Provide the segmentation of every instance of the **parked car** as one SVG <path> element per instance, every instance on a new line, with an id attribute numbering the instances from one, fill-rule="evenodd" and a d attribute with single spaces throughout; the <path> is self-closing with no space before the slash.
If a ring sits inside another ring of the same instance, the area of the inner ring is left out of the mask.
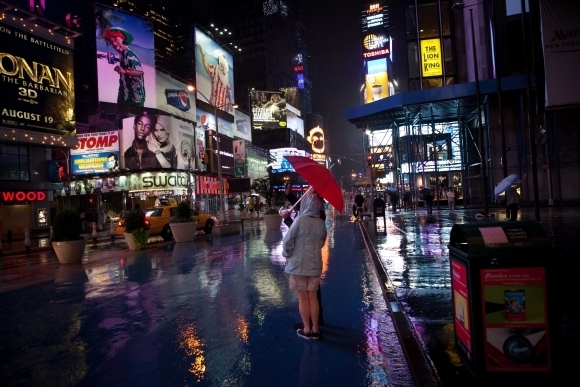
<path id="1" fill-rule="evenodd" d="M 157 206 L 145 209 L 144 211 L 146 219 L 149 222 L 150 226 L 149 232 L 151 236 L 160 235 L 164 240 L 168 241 L 172 239 L 173 237 L 169 224 L 175 213 L 177 206 L 170 205 L 172 206 Z M 195 210 L 191 210 L 191 216 L 196 222 L 196 230 L 202 230 L 207 234 L 211 234 L 213 227 L 217 222 L 216 218 L 208 214 L 203 214 Z M 116 234 L 123 235 L 124 229 L 124 220 L 120 218 L 116 230 Z"/>

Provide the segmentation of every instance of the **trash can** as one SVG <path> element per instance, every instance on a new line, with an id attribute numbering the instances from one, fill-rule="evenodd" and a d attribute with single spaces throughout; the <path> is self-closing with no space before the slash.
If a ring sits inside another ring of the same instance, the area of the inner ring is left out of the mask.
<path id="1" fill-rule="evenodd" d="M 551 341 L 548 294 L 553 270 L 554 252 L 549 238 L 540 224 L 532 221 L 527 222 L 499 222 L 476 224 L 455 224 L 451 231 L 449 246 L 455 347 L 463 363 L 475 379 L 492 379 L 496 376 L 503 378 L 510 374 L 514 376 L 548 374 L 552 371 L 552 348 Z"/>

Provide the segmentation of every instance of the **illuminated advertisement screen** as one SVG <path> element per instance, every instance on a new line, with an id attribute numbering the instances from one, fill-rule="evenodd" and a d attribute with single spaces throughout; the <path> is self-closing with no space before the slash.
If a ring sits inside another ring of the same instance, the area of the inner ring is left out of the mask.
<path id="1" fill-rule="evenodd" d="M 370 103 L 389 96 L 389 91 L 387 67 L 387 58 L 380 58 L 366 61 L 366 68 L 364 98 L 365 103 Z"/>
<path id="2" fill-rule="evenodd" d="M 215 115 L 205 111 L 201 109 L 196 109 L 196 121 L 197 125 L 205 130 L 215 130 L 216 125 L 215 120 Z M 219 127 L 219 133 L 228 137 L 233 138 L 234 136 L 234 126 L 232 122 L 227 121 L 223 119 L 219 119 L 218 123 Z"/>
<path id="3" fill-rule="evenodd" d="M 276 160 L 269 165 L 272 167 L 272 173 L 296 172 L 295 171 L 291 164 L 283 157 L 288 155 L 291 156 L 306 156 L 305 150 L 299 150 L 295 148 L 279 148 L 270 150 L 270 153 Z"/>
<path id="4" fill-rule="evenodd" d="M 111 8 L 100 5 L 95 5 L 96 39 L 96 52 L 99 101 L 137 107 L 157 108 L 155 86 L 156 80 L 154 54 L 154 36 L 152 24 L 150 20 Z"/>
<path id="5" fill-rule="evenodd" d="M 386 33 L 379 33 L 371 32 L 363 35 L 363 58 L 368 59 L 382 57 L 386 56 L 390 54 L 390 40 Z"/>
<path id="6" fill-rule="evenodd" d="M 473 350 L 472 345 L 472 326 L 470 305 L 469 301 L 470 297 L 469 290 L 469 285 L 466 266 L 458 260 L 452 258 L 450 261 L 452 287 L 454 326 L 456 343 L 462 355 L 471 362 L 473 362 L 472 354 Z"/>
<path id="7" fill-rule="evenodd" d="M 86 133 L 77 135 L 78 143 L 76 148 L 70 150 L 71 170 L 71 175 L 80 175 L 110 172 L 115 172 L 120 170 L 119 135 L 119 131 L 109 131 L 105 132 Z"/>
<path id="8" fill-rule="evenodd" d="M 0 54 L 0 83 L 2 90 L 0 98 L 1 108 L 1 125 L 33 130 L 38 129 L 63 130 L 74 118 L 74 99 L 73 44 L 71 39 L 70 44 L 58 43 L 62 39 L 50 40 L 44 36 L 40 37 L 29 31 L 22 30 L 14 25 L 12 20 L 2 17 L 0 21 L 0 43 L 2 52 Z"/>
<path id="9" fill-rule="evenodd" d="M 234 138 L 244 139 L 250 142 L 252 141 L 251 122 L 250 117 L 236 109 L 235 114 Z"/>
<path id="10" fill-rule="evenodd" d="M 195 121 L 195 99 L 193 93 L 188 92 L 187 85 L 159 71 L 156 71 L 156 89 L 157 93 L 156 97 L 157 109 L 172 115 L 186 119 L 191 121 Z"/>
<path id="11" fill-rule="evenodd" d="M 379 2 L 373 2 L 367 6 L 367 8 L 363 10 L 361 14 L 361 18 L 362 28 L 363 32 L 367 32 L 368 30 L 385 28 L 387 25 L 388 15 L 386 6 Z"/>
<path id="12" fill-rule="evenodd" d="M 286 100 L 283 92 L 267 91 L 250 91 L 251 98 L 253 121 L 254 128 L 262 126 L 267 127 L 286 127 L 287 123 Z"/>
<path id="13" fill-rule="evenodd" d="M 439 39 L 425 39 L 421 41 L 421 55 L 422 73 L 424 77 L 437 76 L 442 75 L 442 57 L 440 41 Z"/>
<path id="14" fill-rule="evenodd" d="M 193 124 L 165 115 L 153 115 L 144 114 L 133 117 L 123 119 L 123 128 L 121 136 L 122 167 L 129 170 L 164 169 L 178 169 L 185 170 L 195 165 L 195 153 L 194 149 L 195 137 Z"/>
<path id="15" fill-rule="evenodd" d="M 213 106 L 232 114 L 233 114 L 234 94 L 233 56 L 224 49 L 200 30 L 201 29 L 195 28 L 196 60 L 196 78 L 197 98 L 209 103 Z"/>

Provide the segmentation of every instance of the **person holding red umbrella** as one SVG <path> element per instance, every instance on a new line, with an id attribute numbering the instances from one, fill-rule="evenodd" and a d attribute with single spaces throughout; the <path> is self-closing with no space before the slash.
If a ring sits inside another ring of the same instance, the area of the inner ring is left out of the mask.
<path id="1" fill-rule="evenodd" d="M 317 296 L 317 292 L 320 286 L 320 279 L 322 272 L 322 248 L 325 243 L 327 235 L 325 221 L 320 218 L 322 203 L 316 191 L 312 190 L 304 195 L 301 201 L 301 208 L 299 216 L 295 219 L 283 240 L 283 249 L 282 254 L 286 259 L 285 272 L 290 276 L 290 288 L 296 291 L 299 299 L 299 312 L 302 319 L 303 328 L 297 330 L 298 337 L 309 340 L 314 339 L 319 339 L 320 335 L 319 328 L 319 311 L 320 307 Z"/>

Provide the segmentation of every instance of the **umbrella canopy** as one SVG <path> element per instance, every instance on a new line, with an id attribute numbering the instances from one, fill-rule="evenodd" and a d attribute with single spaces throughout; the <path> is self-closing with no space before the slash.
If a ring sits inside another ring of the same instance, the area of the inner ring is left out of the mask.
<path id="1" fill-rule="evenodd" d="M 494 191 L 494 195 L 497 196 L 511 187 L 515 182 L 519 180 L 519 175 L 517 174 L 511 174 L 505 178 L 501 181 L 499 183 L 495 188 Z"/>
<path id="2" fill-rule="evenodd" d="M 342 191 L 337 181 L 328 169 L 317 162 L 302 156 L 284 156 L 292 166 L 296 172 L 306 180 L 318 193 L 322 197 L 335 207 L 338 212 L 342 213 L 344 205 Z"/>

